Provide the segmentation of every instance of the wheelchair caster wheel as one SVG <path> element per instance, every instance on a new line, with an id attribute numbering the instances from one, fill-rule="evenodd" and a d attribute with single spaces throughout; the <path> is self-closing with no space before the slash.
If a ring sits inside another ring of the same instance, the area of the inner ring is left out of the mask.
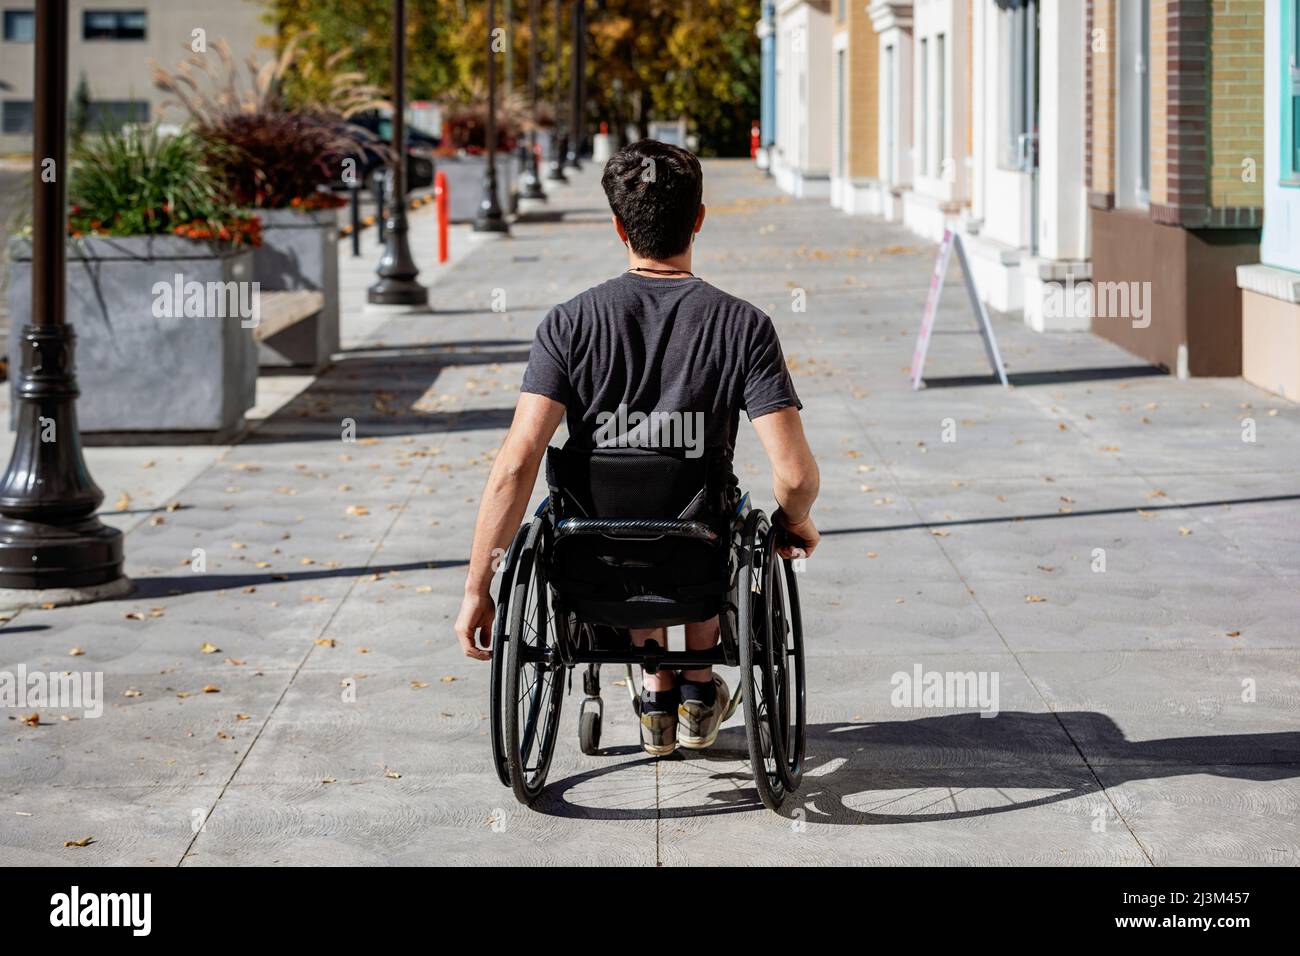
<path id="1" fill-rule="evenodd" d="M 595 755 L 599 753 L 602 724 L 602 716 L 598 698 L 590 698 L 584 703 L 579 716 L 579 742 L 582 753 L 589 755 Z M 598 706 L 590 707 L 586 705 L 594 700 Z"/>

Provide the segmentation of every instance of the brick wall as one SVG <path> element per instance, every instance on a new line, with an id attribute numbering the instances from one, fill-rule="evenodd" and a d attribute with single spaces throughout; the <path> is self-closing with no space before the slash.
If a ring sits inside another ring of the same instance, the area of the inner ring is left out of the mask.
<path id="1" fill-rule="evenodd" d="M 1260 207 L 1263 202 L 1263 179 L 1267 167 L 1272 168 L 1275 158 L 1264 155 L 1264 0 L 1212 0 L 1210 7 L 1210 37 L 1209 84 L 1210 94 L 1209 203 L 1215 207 Z M 1243 159 L 1254 161 L 1254 182 L 1243 181 Z"/>
<path id="2" fill-rule="evenodd" d="M 1150 61 L 1148 65 L 1150 84 L 1150 168 L 1149 199 L 1152 204 L 1167 204 L 1169 200 L 1169 179 L 1175 165 L 1171 163 L 1170 62 L 1171 44 L 1166 40 L 1169 36 L 1170 0 L 1151 0 L 1149 16 L 1150 42 Z"/>
<path id="3" fill-rule="evenodd" d="M 849 74 L 849 110 L 848 173 L 851 178 L 877 178 L 879 174 L 878 137 L 879 96 L 878 92 L 879 72 L 878 66 L 879 44 L 864 3 L 853 0 L 847 4 L 847 25 L 849 40 L 847 69 Z"/>
<path id="4" fill-rule="evenodd" d="M 1105 207 L 1111 204 L 1115 187 L 1114 165 L 1115 161 L 1115 91 L 1114 76 L 1116 48 L 1115 20 L 1117 0 L 1091 0 L 1091 34 L 1085 40 L 1090 44 L 1091 118 L 1088 169 L 1090 199 L 1093 205 Z"/>

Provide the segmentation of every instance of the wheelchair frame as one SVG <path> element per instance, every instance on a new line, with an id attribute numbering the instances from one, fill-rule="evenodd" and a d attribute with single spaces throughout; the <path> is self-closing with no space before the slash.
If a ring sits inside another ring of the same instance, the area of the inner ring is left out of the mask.
<path id="1" fill-rule="evenodd" d="M 760 801 L 774 812 L 801 783 L 806 736 L 806 708 L 801 615 L 793 563 L 776 555 L 776 534 L 764 511 L 738 509 L 731 525 L 728 560 L 729 589 L 720 612 L 720 643 L 708 651 L 669 651 L 652 641 L 645 647 L 601 648 L 594 628 L 564 608 L 563 597 L 548 584 L 547 571 L 556 534 L 589 533 L 644 540 L 666 536 L 700 536 L 697 522 L 626 519 L 565 519 L 557 522 L 548 497 L 518 531 L 503 561 L 493 632 L 491 698 L 491 739 L 497 775 L 522 804 L 531 804 L 543 792 L 557 736 L 564 690 L 574 667 L 583 666 L 584 698 L 579 716 L 579 739 L 583 753 L 598 754 L 603 712 L 598 669 L 605 664 L 626 664 L 634 710 L 640 715 L 633 667 L 682 669 L 709 666 L 739 666 L 741 679 L 726 719 L 743 703 L 748 753 Z"/>

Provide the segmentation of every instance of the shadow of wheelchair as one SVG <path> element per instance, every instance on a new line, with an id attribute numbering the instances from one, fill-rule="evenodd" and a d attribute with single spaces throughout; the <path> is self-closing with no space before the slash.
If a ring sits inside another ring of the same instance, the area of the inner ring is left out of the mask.
<path id="1" fill-rule="evenodd" d="M 1260 782 L 1300 777 L 1300 732 L 1208 735 L 1129 741 L 1110 717 L 1094 712 L 1029 713 L 1005 712 L 991 718 L 965 713 L 889 722 L 841 722 L 809 725 L 804 781 L 779 814 L 816 823 L 860 826 L 960 820 L 1060 803 L 1128 783 L 1197 773 Z M 654 769 L 655 758 L 640 756 L 552 781 L 533 807 L 539 812 L 558 816 L 616 820 L 682 818 L 763 810 L 752 781 L 743 725 L 725 728 L 713 749 L 699 752 L 680 751 L 661 761 L 648 807 L 644 773 Z M 603 757 L 640 755 L 639 747 L 604 749 Z"/>

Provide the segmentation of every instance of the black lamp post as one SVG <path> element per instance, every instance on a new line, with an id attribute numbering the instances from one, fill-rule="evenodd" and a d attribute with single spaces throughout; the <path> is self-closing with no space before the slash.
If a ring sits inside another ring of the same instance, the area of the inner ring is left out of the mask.
<path id="1" fill-rule="evenodd" d="M 392 191 L 389 214 L 385 227 L 385 247 L 376 271 L 380 279 L 368 288 L 368 302 L 378 305 L 428 306 L 428 290 L 417 281 L 419 270 L 413 260 L 409 246 L 406 210 L 406 188 L 405 87 L 405 49 L 406 15 L 405 0 L 394 0 L 392 19 L 392 62 L 393 80 L 392 155 L 389 174 Z"/>
<path id="2" fill-rule="evenodd" d="M 529 57 L 529 79 L 528 83 L 531 118 L 531 126 L 527 149 L 528 153 L 523 168 L 521 198 L 546 202 L 547 197 L 541 183 L 537 153 L 538 93 L 538 79 L 540 48 L 538 33 L 538 20 L 540 0 L 529 0 L 529 40 L 530 44 Z"/>
<path id="3" fill-rule="evenodd" d="M 584 86 L 583 79 L 585 72 L 585 0 L 575 0 L 572 11 L 571 25 L 572 29 L 570 93 L 570 135 L 567 146 L 566 168 L 578 171 L 582 169 L 580 158 L 584 135 Z"/>
<path id="4" fill-rule="evenodd" d="M 472 228 L 479 232 L 508 232 L 509 228 L 498 202 L 496 99 L 496 55 L 493 49 L 493 34 L 495 27 L 495 0 L 487 0 L 487 120 L 485 129 L 486 143 L 486 160 L 482 199 Z"/>
<path id="5" fill-rule="evenodd" d="M 563 41 L 562 37 L 563 29 L 562 0 L 554 0 L 554 63 L 555 67 L 554 88 L 555 113 L 550 148 L 551 157 L 547 180 L 562 183 L 569 181 L 564 172 L 565 146 L 561 130 L 561 117 L 564 105 L 563 100 L 564 90 L 562 66 Z"/>
<path id="6" fill-rule="evenodd" d="M 0 588 L 41 594 L 6 594 L 7 604 L 74 603 L 127 592 L 132 587 L 123 574 L 123 535 L 101 523 L 94 513 L 104 498 L 84 462 L 76 414 L 75 334 L 66 323 L 66 131 L 68 0 L 44 0 L 36 4 L 33 164 L 32 302 L 30 322 L 22 328 L 21 363 L 16 383 L 17 425 L 12 457 L 0 481 Z"/>

